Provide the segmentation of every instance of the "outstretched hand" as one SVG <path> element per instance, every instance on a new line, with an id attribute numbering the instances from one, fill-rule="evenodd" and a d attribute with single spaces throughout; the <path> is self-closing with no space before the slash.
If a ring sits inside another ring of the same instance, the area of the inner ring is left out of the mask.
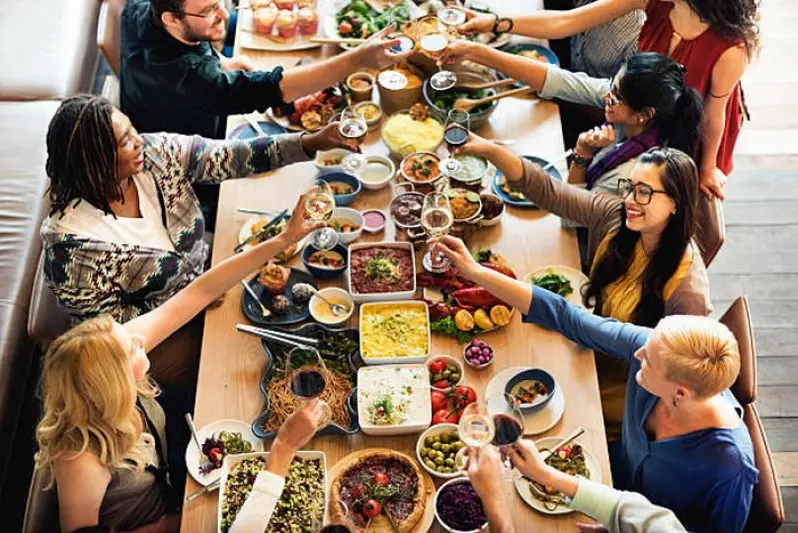
<path id="1" fill-rule="evenodd" d="M 306 217 L 306 213 L 304 205 L 307 193 L 300 197 L 284 230 L 286 237 L 293 243 L 297 242 L 310 233 L 325 226 L 325 222 L 321 221 L 314 221 Z"/>
<path id="2" fill-rule="evenodd" d="M 432 250 L 441 252 L 448 258 L 461 274 L 470 279 L 474 276 L 479 266 L 464 243 L 461 239 L 447 235 L 433 242 Z"/>
<path id="3" fill-rule="evenodd" d="M 388 35 L 396 31 L 397 25 L 393 23 L 373 35 L 368 39 L 356 50 L 357 58 L 356 62 L 361 68 L 381 70 L 407 59 L 412 55 L 413 50 L 402 52 L 397 52 L 393 49 L 402 42 L 397 39 L 387 39 Z"/>
<path id="4" fill-rule="evenodd" d="M 490 141 L 477 135 L 471 131 L 468 137 L 466 143 L 454 149 L 454 154 L 469 154 L 489 158 L 488 156 L 497 145 Z"/>
<path id="5" fill-rule="evenodd" d="M 466 15 L 466 22 L 460 25 L 456 28 L 459 33 L 466 35 L 491 32 L 497 17 L 490 14 L 476 11 L 469 9 L 465 9 Z"/>
<path id="6" fill-rule="evenodd" d="M 340 122 L 334 122 L 325 126 L 316 132 L 304 134 L 301 139 L 303 149 L 308 153 L 312 154 L 318 151 L 323 151 L 340 148 L 356 152 L 361 152 L 357 142 L 342 136 L 339 128 Z"/>

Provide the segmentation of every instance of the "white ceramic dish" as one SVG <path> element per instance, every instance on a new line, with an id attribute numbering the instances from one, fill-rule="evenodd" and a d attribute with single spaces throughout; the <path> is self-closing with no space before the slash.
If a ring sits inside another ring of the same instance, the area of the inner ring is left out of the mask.
<path id="1" fill-rule="evenodd" d="M 206 425 L 197 431 L 197 436 L 201 447 L 206 439 L 215 435 L 217 438 L 220 431 L 233 432 L 237 432 L 241 433 L 243 439 L 250 442 L 255 452 L 263 450 L 263 442 L 252 433 L 251 425 L 239 420 L 228 419 L 226 420 L 219 420 Z M 221 475 L 222 468 L 215 469 L 207 474 L 200 473 L 200 450 L 198 450 L 192 439 L 187 446 L 185 454 L 185 458 L 187 469 L 192 478 L 200 484 L 206 486 L 218 480 Z"/>
<path id="2" fill-rule="evenodd" d="M 458 432 L 458 425 L 450 423 L 442 423 L 430 427 L 421 434 L 418 439 L 416 445 L 416 456 L 419 463 L 422 467 L 433 476 L 444 479 L 450 479 L 458 477 L 465 474 L 461 471 L 457 471 L 452 473 L 444 473 L 438 472 L 428 467 L 425 462 L 420 453 L 422 445 L 427 438 L 436 436 L 444 433 L 448 433 L 452 431 Z"/>
<path id="3" fill-rule="evenodd" d="M 396 174 L 396 167 L 393 161 L 388 157 L 380 155 L 371 155 L 367 157 L 367 168 L 357 176 L 363 187 L 369 190 L 378 190 L 383 188 L 388 185 L 390 181 Z M 382 170 L 376 165 L 384 166 L 388 170 Z M 378 176 L 377 172 L 382 172 L 386 174 L 381 177 Z M 364 176 L 371 173 L 375 176 L 373 178 Z M 371 167 L 376 170 L 370 170 Z"/>
<path id="4" fill-rule="evenodd" d="M 227 479 L 231 469 L 242 460 L 260 457 L 268 458 L 270 452 L 256 452 L 254 453 L 233 455 L 225 457 L 221 471 L 221 477 L 220 488 L 217 506 L 217 533 L 221 533 L 223 495 L 226 489 Z M 323 481 L 324 493 L 324 504 L 322 517 L 326 516 L 329 496 L 327 478 L 327 471 L 326 456 L 323 452 L 310 450 L 300 450 L 296 453 L 296 457 L 306 460 L 311 460 L 320 459 L 324 476 Z"/>
<path id="5" fill-rule="evenodd" d="M 359 322 L 361 330 L 360 341 L 360 350 L 361 358 L 365 365 L 392 365 L 426 363 L 431 347 L 431 332 L 429 322 L 429 311 L 427 305 L 423 301 L 415 300 L 408 300 L 406 301 L 374 302 L 361 305 L 359 313 Z M 426 318 L 426 322 L 425 326 L 427 342 L 427 350 L 425 354 L 421 355 L 413 355 L 379 358 L 367 358 L 363 356 L 364 352 L 363 342 L 365 337 L 362 326 L 364 313 L 366 313 L 371 309 L 386 306 L 398 305 L 397 304 L 423 307 Z M 429 387 L 429 379 L 427 367 L 424 365 L 426 382 Z"/>
<path id="6" fill-rule="evenodd" d="M 350 296 L 345 290 L 337 287 L 327 287 L 318 291 L 321 295 L 329 300 L 331 297 L 335 297 L 335 300 L 331 300 L 334 304 L 338 300 L 347 302 L 345 305 L 349 308 L 349 312 L 343 316 L 331 321 L 321 317 L 318 313 L 318 306 L 327 306 L 327 304 L 314 294 L 311 298 L 309 304 L 309 311 L 314 320 L 322 324 L 330 326 L 334 326 L 342 324 L 351 318 L 354 311 L 355 305 Z"/>
<path id="7" fill-rule="evenodd" d="M 475 369 L 480 370 L 485 368 L 491 365 L 495 361 L 496 357 L 496 350 L 491 346 L 489 346 L 492 353 L 492 355 L 488 362 L 483 364 L 475 364 L 470 361 L 465 355 L 466 350 L 471 347 L 471 342 L 463 348 L 463 360 L 465 364 Z"/>
<path id="8" fill-rule="evenodd" d="M 343 157 L 351 153 L 349 150 L 338 148 L 327 150 L 328 151 L 318 151 L 313 162 L 316 167 L 322 172 L 327 172 L 337 170 L 342 170 L 342 166 L 340 163 L 336 164 L 325 165 L 321 162 L 328 159 Z"/>
<path id="9" fill-rule="evenodd" d="M 524 435 L 534 435 L 546 432 L 555 426 L 562 417 L 565 406 L 565 399 L 562 387 L 556 387 L 551 399 L 542 409 L 534 411 L 520 411 L 524 421 Z M 487 399 L 491 412 L 502 413 L 510 413 L 510 409 L 504 397 L 504 390 L 508 381 L 519 372 L 528 369 L 528 367 L 510 367 L 495 374 L 485 389 L 484 397 Z"/>
<path id="10" fill-rule="evenodd" d="M 346 207 L 336 207 L 333 212 L 330 220 L 340 219 L 351 223 L 358 226 L 358 230 L 351 232 L 337 232 L 340 243 L 346 245 L 350 244 L 360 238 L 362 234 L 364 221 L 363 217 L 358 210 Z"/>
<path id="11" fill-rule="evenodd" d="M 446 355 L 435 355 L 428 358 L 426 362 L 427 367 L 435 361 L 442 360 L 446 362 L 447 366 L 452 365 L 457 367 L 460 377 L 451 387 L 445 388 L 438 388 L 431 384 L 431 389 L 443 392 L 447 392 L 462 382 L 464 377 L 464 368 L 462 363 L 453 357 Z"/>
<path id="12" fill-rule="evenodd" d="M 566 506 L 562 505 L 557 505 L 556 509 L 550 510 L 545 508 L 542 501 L 538 499 L 533 495 L 529 486 L 529 480 L 519 475 L 515 477 L 514 483 L 516 490 L 521 498 L 532 508 L 544 514 L 551 515 L 561 515 L 575 512 Z M 590 472 L 590 479 L 598 483 L 602 483 L 602 475 L 601 468 L 597 460 L 585 446 L 578 442 L 576 443 L 581 445 L 584 453 L 587 467 Z M 555 436 L 553 437 L 546 437 L 534 442 L 538 450 L 545 449 L 550 449 L 562 441 L 564 437 Z"/>
<path id="13" fill-rule="evenodd" d="M 253 234 L 251 229 L 254 224 L 262 220 L 268 221 L 272 219 L 273 217 L 258 215 L 253 215 L 247 219 L 241 227 L 239 232 L 238 239 L 239 244 L 243 242 Z M 291 254 L 283 259 L 287 261 L 296 255 L 303 247 L 308 238 L 307 236 L 299 241 L 293 249 Z M 250 244 L 243 245 L 242 251 L 249 250 L 254 245 Z"/>
<path id="14" fill-rule="evenodd" d="M 589 282 L 589 278 L 582 272 L 575 268 L 563 265 L 550 265 L 533 270 L 522 279 L 531 282 L 532 277 L 538 277 L 547 273 L 555 273 L 565 276 L 570 281 L 573 292 L 565 298 L 566 300 L 576 305 L 584 307 L 581 295 L 582 287 Z"/>
<path id="15" fill-rule="evenodd" d="M 386 292 L 378 293 L 357 293 L 352 290 L 351 277 L 351 269 L 347 287 L 354 301 L 360 303 L 391 301 L 402 300 L 409 300 L 414 297 L 416 290 L 416 278 L 415 255 L 412 243 L 406 242 L 370 242 L 368 243 L 353 243 L 349 248 L 349 255 L 347 259 L 347 265 L 351 265 L 352 253 L 357 250 L 376 247 L 383 248 L 392 248 L 409 250 L 411 255 L 411 264 L 413 265 L 412 278 L 412 289 L 405 291 Z"/>
<path id="16" fill-rule="evenodd" d="M 399 435 L 420 433 L 431 425 L 431 407 L 430 388 L 426 366 L 422 364 L 407 364 L 386 366 L 363 366 L 358 371 L 358 418 L 362 432 L 368 435 Z M 368 407 L 386 394 L 403 397 L 407 402 L 407 419 L 400 424 L 392 425 L 377 425 L 369 422 Z M 413 387 L 411 392 L 402 394 L 401 388 L 409 384 Z"/>
<path id="17" fill-rule="evenodd" d="M 502 203 L 502 209 L 499 215 L 491 219 L 482 218 L 479 223 L 481 227 L 490 227 L 495 226 L 501 223 L 506 213 L 506 204 L 496 195 L 491 193 L 483 192 L 480 197 L 490 197 L 497 200 Z"/>
<path id="18" fill-rule="evenodd" d="M 433 500 L 433 506 L 436 519 L 444 530 L 450 533 L 479 533 L 486 530 L 488 525 L 487 522 L 481 527 L 477 529 L 465 531 L 454 529 L 446 524 L 440 517 L 438 513 L 438 507 L 437 505 L 439 496 L 444 487 L 455 484 L 462 483 L 471 483 L 467 477 L 457 477 L 442 484 L 438 489 Z"/>

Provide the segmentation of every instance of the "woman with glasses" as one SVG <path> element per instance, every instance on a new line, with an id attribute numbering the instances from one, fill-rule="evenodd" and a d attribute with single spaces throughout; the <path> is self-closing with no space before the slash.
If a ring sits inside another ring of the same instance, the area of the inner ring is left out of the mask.
<path id="1" fill-rule="evenodd" d="M 638 157 L 647 150 L 657 146 L 671 146 L 694 157 L 699 147 L 702 104 L 700 96 L 696 91 L 685 86 L 684 68 L 672 59 L 657 53 L 638 53 L 631 57 L 613 79 L 592 78 L 582 73 L 573 73 L 543 62 L 497 51 L 483 52 L 483 46 L 463 40 L 452 44 L 456 50 L 446 60 L 470 59 L 507 73 L 527 83 L 544 98 L 557 98 L 579 104 L 600 107 L 604 109 L 605 123 L 579 135 L 570 167 L 568 181 L 574 184 L 586 184 L 587 189 L 616 194 L 619 179 L 628 179 Z"/>
<path id="2" fill-rule="evenodd" d="M 565 184 L 544 172 L 540 166 L 524 159 L 504 148 L 471 134 L 470 140 L 460 151 L 486 157 L 505 175 L 510 185 L 519 190 L 536 205 L 561 217 L 573 220 L 587 228 L 587 262 L 590 281 L 583 295 L 586 306 L 595 308 L 595 314 L 652 328 L 663 316 L 679 314 L 707 316 L 711 310 L 707 272 L 693 237 L 696 229 L 698 192 L 698 174 L 693 159 L 673 148 L 654 148 L 639 157 L 629 177 L 618 180 L 618 195 L 598 194 Z M 623 361 L 600 357 L 597 362 L 607 434 L 610 441 L 619 438 L 623 409 L 627 366 Z"/>

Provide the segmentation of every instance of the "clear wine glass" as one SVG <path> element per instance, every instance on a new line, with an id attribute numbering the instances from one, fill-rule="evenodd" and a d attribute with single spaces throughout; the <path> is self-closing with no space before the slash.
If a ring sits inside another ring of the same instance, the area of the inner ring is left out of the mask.
<path id="1" fill-rule="evenodd" d="M 322 180 L 318 180 L 308 191 L 305 202 L 305 210 L 309 218 L 313 220 L 320 221 L 331 219 L 335 206 L 335 200 L 333 192 L 328 183 Z M 335 247 L 338 243 L 339 239 L 335 230 L 329 226 L 315 230 L 311 236 L 311 244 L 319 250 L 329 250 Z"/>
<path id="2" fill-rule="evenodd" d="M 409 7 L 406 4 L 403 3 L 392 6 L 390 9 L 389 24 L 396 24 L 396 30 L 389 35 L 389 39 L 395 39 L 401 41 L 396 45 L 391 50 L 397 53 L 403 53 L 415 48 L 415 41 L 414 36 L 407 35 L 403 28 L 407 22 L 412 18 Z"/>
<path id="3" fill-rule="evenodd" d="M 329 374 L 319 352 L 314 348 L 307 348 L 295 347 L 287 354 L 285 364 L 285 380 L 288 391 L 294 396 L 306 402 L 318 397 L 324 392 Z M 328 404 L 322 400 L 318 400 L 324 412 L 318 426 L 323 427 L 327 425 L 331 418 L 331 411 Z"/>
<path id="4" fill-rule="evenodd" d="M 359 146 L 366 137 L 368 130 L 368 125 L 366 120 L 352 107 L 347 107 L 342 111 L 339 126 L 339 133 L 355 147 Z M 365 155 L 361 153 L 353 152 L 345 156 L 342 160 L 341 165 L 344 170 L 357 174 L 363 171 L 367 165 L 367 159 Z"/>
<path id="5" fill-rule="evenodd" d="M 474 403 L 467 405 L 462 414 L 458 426 L 458 432 L 463 442 L 470 449 L 479 449 L 490 444 L 493 440 L 495 432 L 495 428 L 492 415 L 488 407 L 485 403 L 479 401 Z M 456 464 L 457 468 L 461 470 L 465 469 L 465 462 L 463 454 L 458 454 L 457 458 L 460 462 Z M 477 461 L 476 455 L 469 460 Z"/>
<path id="6" fill-rule="evenodd" d="M 470 114 L 467 112 L 453 109 L 448 112 L 446 121 L 444 139 L 446 141 L 450 156 L 440 162 L 440 169 L 442 173 L 448 176 L 455 176 L 461 172 L 463 168 L 463 164 L 453 157 L 454 150 L 467 142 L 470 131 Z"/>
<path id="7" fill-rule="evenodd" d="M 423 51 L 437 62 L 440 60 L 449 43 L 449 36 L 446 28 L 436 16 L 428 16 L 419 20 L 417 24 L 417 35 L 418 43 Z M 457 78 L 455 73 L 444 69 L 439 65 L 439 71 L 430 78 L 430 84 L 433 89 L 441 91 L 447 90 L 451 88 L 456 84 Z"/>
<path id="8" fill-rule="evenodd" d="M 506 456 L 506 449 L 520 441 L 524 432 L 524 420 L 519 407 L 519 402 L 511 395 L 502 392 L 501 394 L 493 395 L 489 398 L 487 403 L 491 410 L 495 431 L 492 444 L 498 447 L 503 454 L 505 467 L 503 477 L 513 479 L 513 466 L 510 460 Z"/>
<path id="9" fill-rule="evenodd" d="M 460 6 L 456 4 L 448 4 L 438 9 L 436 14 L 439 21 L 446 26 L 451 27 L 455 27 L 463 24 L 466 20 L 466 11 Z"/>
<path id="10" fill-rule="evenodd" d="M 433 192 L 425 196 L 422 209 L 421 224 L 429 237 L 437 239 L 447 234 L 451 227 L 454 220 L 448 197 L 444 194 Z M 423 258 L 423 266 L 429 271 L 435 273 L 441 273 L 446 271 L 451 265 L 449 259 L 442 253 L 438 251 L 434 252 L 430 249 Z"/>

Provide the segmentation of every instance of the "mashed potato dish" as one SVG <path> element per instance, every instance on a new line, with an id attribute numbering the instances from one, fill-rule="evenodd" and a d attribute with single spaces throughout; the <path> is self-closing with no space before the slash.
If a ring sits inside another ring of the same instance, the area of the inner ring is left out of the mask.
<path id="1" fill-rule="evenodd" d="M 400 113 L 392 116 L 385 122 L 383 129 L 383 140 L 393 152 L 407 151 L 408 147 L 410 152 L 415 151 L 430 152 L 435 150 L 443 139 L 444 131 L 443 125 L 431 116 L 423 120 L 415 120 L 407 113 Z"/>
<path id="2" fill-rule="evenodd" d="M 407 302 L 405 303 L 390 303 L 367 304 L 363 306 L 361 313 L 361 354 L 364 359 L 378 359 L 412 357 L 423 357 L 429 353 L 429 326 L 426 305 L 422 302 L 417 303 Z"/>

